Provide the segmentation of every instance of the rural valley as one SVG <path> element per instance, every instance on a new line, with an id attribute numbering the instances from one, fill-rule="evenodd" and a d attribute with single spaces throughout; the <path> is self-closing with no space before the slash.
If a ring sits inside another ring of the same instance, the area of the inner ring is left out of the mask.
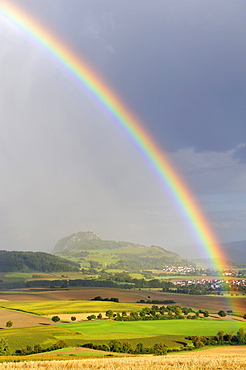
<path id="1" fill-rule="evenodd" d="M 0 367 L 9 362 L 10 369 L 12 361 L 34 361 L 61 360 L 66 362 L 72 360 L 95 361 L 86 359 L 91 358 L 118 357 L 112 361 L 121 361 L 122 356 L 131 362 L 133 356 L 139 359 L 139 369 L 145 364 L 142 356 L 164 355 L 168 364 L 176 361 L 177 357 L 187 363 L 187 358 L 192 358 L 199 353 L 199 360 L 204 362 L 207 357 L 202 355 L 217 350 L 226 351 L 234 351 L 232 357 L 237 359 L 240 369 L 246 342 L 246 300 L 245 267 L 232 262 L 230 270 L 217 271 L 208 266 L 196 264 L 160 247 L 148 247 L 131 243 L 101 240 L 97 234 L 90 232 L 80 232 L 64 238 L 57 243 L 52 254 L 29 252 L 12 252 L 0 251 L 2 255 L 0 290 L 0 318 L 1 336 L 0 340 L 1 362 Z M 154 360 L 153 366 L 159 367 L 158 360 Z M 228 361 L 228 370 L 232 363 Z"/>

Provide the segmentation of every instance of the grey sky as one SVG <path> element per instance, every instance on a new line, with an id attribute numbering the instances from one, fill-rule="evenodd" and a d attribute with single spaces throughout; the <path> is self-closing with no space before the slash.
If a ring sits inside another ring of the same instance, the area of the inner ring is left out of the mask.
<path id="1" fill-rule="evenodd" d="M 115 90 L 140 119 L 158 143 L 169 155 L 193 192 L 221 241 L 246 240 L 245 218 L 246 214 L 246 45 L 246 1 L 208 0 L 123 0 L 58 0 L 38 2 L 34 0 L 11 1 L 33 15 L 79 53 Z M 58 239 L 73 232 L 90 230 L 98 233 L 104 239 L 128 240 L 148 245 L 154 244 L 184 252 L 179 246 L 194 244 L 194 240 L 159 180 L 139 151 L 108 115 L 70 76 L 60 65 L 52 60 L 21 31 L 0 17 L 0 123 L 1 127 L 0 146 L 0 168 L 1 174 L 0 213 L 1 249 L 51 250 Z M 187 256 L 199 251 L 187 247 Z"/>

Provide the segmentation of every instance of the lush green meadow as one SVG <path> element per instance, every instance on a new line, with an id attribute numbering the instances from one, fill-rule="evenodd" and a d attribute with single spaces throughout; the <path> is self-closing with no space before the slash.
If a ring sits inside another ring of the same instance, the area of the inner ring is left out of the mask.
<path id="1" fill-rule="evenodd" d="M 9 309 L 18 310 L 39 315 L 52 315 L 67 314 L 101 312 L 106 312 L 107 310 L 111 310 L 115 312 L 128 311 L 139 311 L 143 308 L 137 304 L 123 303 L 119 303 L 108 301 L 88 301 L 84 300 L 56 301 L 31 301 L 5 302 L 1 302 L 1 307 Z"/>
<path id="2" fill-rule="evenodd" d="M 246 322 L 231 321 L 227 320 L 203 319 L 197 320 L 180 320 L 132 321 L 115 321 L 107 320 L 76 323 L 66 324 L 65 328 L 78 332 L 83 333 L 83 336 L 91 340 L 96 339 L 110 338 L 111 339 L 116 336 L 124 338 L 129 337 L 146 337 L 162 335 L 203 335 L 205 336 L 216 335 L 219 330 L 221 330 L 228 333 L 233 331 L 235 334 L 242 326 L 246 331 Z"/>
<path id="3" fill-rule="evenodd" d="M 36 327 L 14 328 L 7 330 L 1 330 L 1 337 L 7 340 L 12 351 L 19 349 L 25 348 L 28 346 L 32 346 L 40 344 L 43 348 L 47 348 L 59 340 L 59 334 L 64 336 L 69 335 L 69 336 L 76 335 L 76 333 L 67 329 L 62 327 L 48 326 L 40 326 Z"/>
<path id="4" fill-rule="evenodd" d="M 60 340 L 64 340 L 70 346 L 79 346 L 88 342 L 99 343 L 107 343 L 111 340 L 115 339 L 123 341 L 129 341 L 135 345 L 140 342 L 149 347 L 155 343 L 162 342 L 166 344 L 169 348 L 177 348 L 190 341 L 184 337 L 195 335 L 207 336 L 216 335 L 218 331 L 223 331 L 228 333 L 232 332 L 236 333 L 242 326 L 246 331 L 246 322 L 243 323 L 234 321 L 201 319 L 203 320 L 181 320 L 159 321 L 143 321 L 121 322 L 109 320 L 94 321 L 66 324 L 60 324 L 52 326 L 43 326 L 24 328 L 13 328 L 1 331 L 1 338 L 6 338 L 12 351 L 35 345 L 40 344 L 42 348 L 47 348 Z"/>

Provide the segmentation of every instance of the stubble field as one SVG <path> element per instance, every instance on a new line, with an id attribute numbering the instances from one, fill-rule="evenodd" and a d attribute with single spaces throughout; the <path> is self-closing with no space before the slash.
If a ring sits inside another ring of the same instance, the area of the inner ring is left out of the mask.
<path id="1" fill-rule="evenodd" d="M 26 369 L 33 370 L 38 369 L 59 370 L 67 369 L 100 370 L 144 370 L 148 369 L 155 370 L 216 370 L 245 370 L 246 361 L 245 360 L 245 355 L 240 353 L 226 354 L 221 353 L 220 355 L 206 354 L 205 352 L 176 355 L 162 356 L 152 356 L 128 357 L 104 359 L 97 360 L 97 359 L 74 360 L 68 361 L 54 361 L 10 363 L 4 363 L 0 364 L 0 370 L 21 369 Z"/>

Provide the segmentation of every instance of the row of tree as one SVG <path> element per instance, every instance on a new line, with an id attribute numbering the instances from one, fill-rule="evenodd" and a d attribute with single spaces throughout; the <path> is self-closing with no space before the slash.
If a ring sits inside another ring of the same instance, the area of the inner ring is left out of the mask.
<path id="1" fill-rule="evenodd" d="M 146 347 L 142 344 L 144 343 L 139 343 L 134 347 L 132 343 L 128 341 L 123 341 L 123 342 L 116 340 L 112 340 L 108 343 L 102 344 L 98 344 L 88 343 L 81 346 L 83 347 L 88 348 L 105 351 L 116 352 L 120 353 L 137 354 L 145 354 L 166 355 L 168 350 L 168 349 L 166 345 L 162 343 L 157 343 L 153 344 L 153 346 Z"/>
<path id="2" fill-rule="evenodd" d="M 168 306 L 163 306 L 159 307 L 156 305 L 152 305 L 152 307 L 144 307 L 139 311 L 132 311 L 128 315 L 126 311 L 118 312 L 115 313 L 111 310 L 107 310 L 105 314 L 109 319 L 114 318 L 115 321 L 136 321 L 159 320 L 184 319 L 199 319 L 201 316 L 205 318 L 209 317 L 209 312 L 206 310 L 200 310 L 202 309 L 196 311 L 191 308 L 187 307 L 182 307 L 178 305 Z M 86 318 L 89 320 L 98 319 L 102 319 L 102 315 L 101 313 L 98 315 L 91 315 Z M 221 310 L 217 313 L 220 317 L 224 317 L 228 314 L 223 310 Z"/>
<path id="3" fill-rule="evenodd" d="M 135 354 L 147 354 L 164 355 L 170 352 L 174 352 L 192 350 L 206 346 L 231 345 L 242 345 L 246 344 L 246 335 L 243 328 L 240 328 L 237 334 L 227 333 L 220 331 L 214 336 L 207 337 L 203 336 L 196 336 L 186 337 L 187 342 L 182 342 L 182 346 L 180 348 L 170 349 L 163 342 L 156 343 L 151 346 L 147 347 L 142 343 L 138 343 L 135 347 L 131 342 L 127 341 L 122 342 L 117 340 L 111 340 L 110 342 L 102 344 L 98 344 L 88 343 L 81 346 L 83 347 L 90 348 L 105 351 L 117 352 Z"/>
<path id="4" fill-rule="evenodd" d="M 188 337 L 186 338 L 191 340 L 195 348 L 200 348 L 204 346 L 208 346 L 227 345 L 245 345 L 246 343 L 246 334 L 244 330 L 244 328 L 240 328 L 235 336 L 232 332 L 230 333 L 224 333 L 224 331 L 218 331 L 218 333 L 214 336 L 207 337 L 205 336 L 196 336 Z"/>

